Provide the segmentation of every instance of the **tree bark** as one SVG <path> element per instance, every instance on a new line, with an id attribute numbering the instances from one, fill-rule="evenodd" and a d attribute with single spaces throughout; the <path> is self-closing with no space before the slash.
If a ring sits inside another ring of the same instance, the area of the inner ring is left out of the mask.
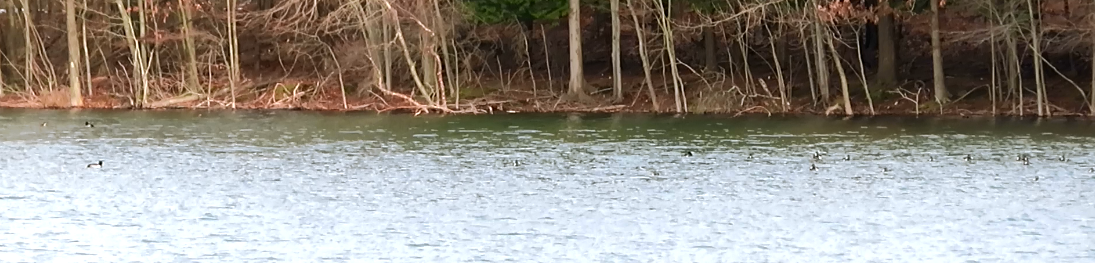
<path id="1" fill-rule="evenodd" d="M 80 68 L 81 58 L 79 40 L 79 30 L 77 30 L 75 0 L 66 0 L 66 21 L 67 39 L 69 58 L 69 65 L 68 70 L 70 95 L 69 93 L 70 107 L 78 107 L 83 105 L 83 100 L 81 95 Z"/>
<path id="2" fill-rule="evenodd" d="M 439 95 L 439 82 L 436 57 L 437 53 L 437 45 L 433 30 L 436 30 L 435 23 L 436 19 L 433 16 L 431 1 L 425 0 L 419 0 L 419 20 L 423 25 L 431 30 L 419 29 L 419 34 L 420 68 L 422 76 L 422 81 L 427 93 L 421 95 L 425 97 L 433 98 L 435 99 L 430 101 L 445 101 Z"/>
<path id="3" fill-rule="evenodd" d="M 878 66 L 876 76 L 876 88 L 886 89 L 892 87 L 897 84 L 897 77 L 896 66 L 897 62 L 894 20 L 894 15 L 891 10 L 880 17 L 877 24 L 878 28 Z"/>
<path id="4" fill-rule="evenodd" d="M 186 89 L 192 93 L 200 93 L 199 78 L 197 67 L 197 57 L 196 48 L 192 31 L 192 26 L 190 10 L 192 4 L 188 1 L 180 1 L 179 4 L 182 26 L 185 57 L 187 61 L 185 67 L 185 79 Z"/>
<path id="5" fill-rule="evenodd" d="M 572 99 L 580 101 L 587 101 L 591 99 L 586 92 L 583 66 L 581 30 L 581 25 L 580 0 L 569 0 L 569 25 L 568 23 L 569 35 L 570 75 L 569 87 L 567 95 Z"/>
<path id="6" fill-rule="evenodd" d="M 619 10 L 620 0 L 611 0 L 610 4 L 612 31 L 612 47 L 613 87 L 613 99 L 615 102 L 619 102 L 623 101 L 621 63 L 620 52 L 621 24 L 619 16 Z"/>
<path id="7" fill-rule="evenodd" d="M 1033 0 L 1027 0 L 1030 19 L 1031 44 L 1034 68 L 1037 112 L 1039 117 L 1046 116 L 1047 113 L 1046 108 L 1046 97 L 1044 83 L 1044 76 L 1042 66 L 1041 39 L 1041 33 L 1039 28 L 1040 20 L 1040 14 L 1036 13 L 1040 10 L 1040 5 L 1036 4 Z"/>
<path id="8" fill-rule="evenodd" d="M 704 69 L 708 72 L 715 72 L 717 71 L 716 48 L 715 36 L 713 30 L 711 26 L 702 26 L 702 34 L 704 45 L 704 49 L 705 65 Z"/>
<path id="9" fill-rule="evenodd" d="M 933 71 L 935 99 L 938 104 L 943 104 L 949 102 L 949 93 L 945 85 L 942 56 L 940 35 L 939 32 L 939 4 L 938 0 L 932 0 L 931 5 L 930 31 L 932 46 Z"/>
<path id="10" fill-rule="evenodd" d="M 21 12 L 24 18 L 23 25 L 24 29 L 23 32 L 24 44 L 23 48 L 24 54 L 24 64 L 23 75 L 24 89 L 31 92 L 32 95 L 34 90 L 32 87 L 35 85 L 35 79 L 36 65 L 35 61 L 36 53 L 35 43 L 33 35 L 34 24 L 33 12 Z M 30 0 L 22 0 L 20 5 L 25 11 L 30 5 Z"/>
<path id="11" fill-rule="evenodd" d="M 631 0 L 626 0 L 636 32 L 639 56 L 642 64 L 644 75 L 644 82 L 647 88 L 651 102 L 655 112 L 660 112 L 660 105 L 653 84 L 651 73 L 651 68 L 645 43 L 646 39 L 642 33 L 646 28 L 640 23 L 635 11 L 636 9 Z"/>
<path id="12" fill-rule="evenodd" d="M 826 46 L 824 38 L 828 36 L 827 30 L 823 30 L 824 25 L 818 20 L 814 25 L 815 62 L 817 74 L 817 88 L 822 102 L 827 103 L 830 97 L 830 89 L 829 85 L 830 79 L 830 75 L 827 63 Z"/>
<path id="13" fill-rule="evenodd" d="M 839 54 L 834 44 L 833 45 L 834 39 L 830 39 L 826 41 L 832 53 L 834 58 L 835 65 L 841 81 L 842 91 L 842 95 L 844 106 L 845 114 L 848 116 L 854 116 L 854 111 L 851 105 L 850 100 L 849 84 L 848 83 L 847 76 L 844 70 L 838 55 Z"/>

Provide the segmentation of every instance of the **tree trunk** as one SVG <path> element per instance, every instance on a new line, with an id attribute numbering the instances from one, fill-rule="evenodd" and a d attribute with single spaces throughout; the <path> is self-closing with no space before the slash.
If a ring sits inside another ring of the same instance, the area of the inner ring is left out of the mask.
<path id="1" fill-rule="evenodd" d="M 841 82 L 842 90 L 842 95 L 844 106 L 845 114 L 848 116 L 853 116 L 854 112 L 850 102 L 849 86 L 846 74 L 841 63 L 842 63 L 840 59 L 834 59 L 837 71 Z M 838 58 L 839 54 L 834 44 L 833 45 L 834 40 L 830 39 L 831 40 L 826 41 L 832 53 L 834 58 Z"/>
<path id="2" fill-rule="evenodd" d="M 3 96 L 7 87 L 6 84 L 7 79 L 5 77 L 8 62 L 10 58 L 9 54 L 11 54 L 9 38 L 17 35 L 11 32 L 14 27 L 14 23 L 5 23 L 10 21 L 14 21 L 14 15 L 9 13 L 7 17 L 11 18 L 7 21 L 0 21 L 0 96 Z M 14 10 L 9 3 L 9 1 L 0 1 L 0 8 L 7 10 Z"/>
<path id="3" fill-rule="evenodd" d="M 587 101 L 591 99 L 586 92 L 583 66 L 581 30 L 581 25 L 580 0 L 569 0 L 569 22 L 568 26 L 569 34 L 569 46 L 570 76 L 569 87 L 567 96 L 578 101 Z"/>
<path id="4" fill-rule="evenodd" d="M 827 57 L 825 49 L 825 42 L 824 38 L 828 36 L 828 32 L 823 29 L 824 25 L 819 21 L 814 22 L 814 31 L 815 61 L 817 76 L 817 88 L 819 92 L 820 98 L 819 100 L 827 104 L 830 97 L 829 86 L 830 82 L 827 61 Z"/>
<path id="5" fill-rule="evenodd" d="M 1043 77 L 1044 77 L 1042 66 L 1041 43 L 1041 36 L 1039 28 L 1040 15 L 1035 12 L 1039 11 L 1034 7 L 1041 6 L 1036 4 L 1031 0 L 1027 0 L 1030 19 L 1031 44 L 1034 67 L 1037 112 L 1040 117 L 1046 115 L 1046 97 Z"/>
<path id="6" fill-rule="evenodd" d="M 610 4 L 612 31 L 612 47 L 613 87 L 613 99 L 615 102 L 619 102 L 623 101 L 621 63 L 620 52 L 621 24 L 619 16 L 619 9 L 620 0 L 611 0 Z"/>
<path id="7" fill-rule="evenodd" d="M 182 25 L 184 50 L 186 60 L 185 69 L 185 81 L 186 89 L 192 93 L 200 94 L 199 77 L 197 67 L 197 57 L 196 48 L 192 31 L 192 23 L 190 17 L 190 9 L 192 5 L 189 1 L 180 1 L 179 5 Z"/>
<path id="8" fill-rule="evenodd" d="M 644 74 L 644 82 L 647 87 L 650 99 L 655 112 L 660 112 L 660 107 L 653 83 L 651 73 L 651 68 L 648 56 L 647 50 L 644 44 L 646 40 L 642 32 L 645 30 L 645 27 L 640 23 L 635 11 L 636 10 L 631 0 L 626 0 L 636 32 L 636 36 L 638 44 L 638 49 L 640 60 L 641 60 Z"/>
<path id="9" fill-rule="evenodd" d="M 428 98 L 435 98 L 428 101 L 444 101 L 444 98 L 439 96 L 439 82 L 436 57 L 437 44 L 434 35 L 436 20 L 433 16 L 431 1 L 425 0 L 419 0 L 419 20 L 427 29 L 419 29 L 419 41 L 420 68 L 422 76 L 422 80 L 426 93 L 421 95 Z"/>
<path id="10" fill-rule="evenodd" d="M 237 11 L 236 4 L 238 0 L 227 0 L 227 39 L 229 43 L 229 52 L 228 56 L 229 63 L 228 67 L 229 71 L 229 84 L 231 100 L 231 108 L 236 109 L 236 89 L 240 79 L 239 47 L 237 29 L 236 25 L 237 19 L 236 15 Z"/>
<path id="11" fill-rule="evenodd" d="M 1095 116 L 1095 22 L 1094 20 L 1091 31 L 1092 39 L 1092 47 L 1091 45 L 1092 53 L 1091 61 L 1092 77 L 1091 90 L 1090 94 L 1089 111 L 1089 116 Z M 1095 16 L 1095 9 L 1092 10 L 1093 14 L 1091 15 Z"/>
<path id="12" fill-rule="evenodd" d="M 1005 68 L 1005 72 L 1007 80 L 1007 87 L 1009 96 L 1016 96 L 1021 98 L 1022 91 L 1019 87 L 1019 66 L 1017 45 L 1013 31 L 1009 28 L 1005 33 L 1006 56 L 1005 60 L 1007 65 Z"/>
<path id="13" fill-rule="evenodd" d="M 895 35 L 894 24 L 894 15 L 891 10 L 880 17 L 877 24 L 878 28 L 878 66 L 876 76 L 876 89 L 880 88 L 885 89 L 893 87 L 897 84 L 896 64 L 897 64 Z"/>
<path id="14" fill-rule="evenodd" d="M 702 26 L 702 35 L 704 43 L 704 48 L 705 66 L 704 68 L 706 72 L 715 72 L 717 71 L 716 48 L 715 36 L 713 30 L 711 26 Z"/>
<path id="15" fill-rule="evenodd" d="M 83 105 L 83 100 L 81 95 L 80 68 L 81 58 L 79 40 L 79 31 L 77 30 L 75 0 L 66 0 L 66 21 L 67 39 L 69 58 L 69 63 L 68 72 L 70 81 L 69 84 L 70 93 L 69 95 L 71 107 L 78 107 Z"/>
<path id="16" fill-rule="evenodd" d="M 942 104 L 949 102 L 949 94 L 945 85 L 942 56 L 940 35 L 939 32 L 939 4 L 938 0 L 933 0 L 930 4 L 931 8 L 930 29 L 932 48 L 933 67 L 934 89 L 936 102 L 942 106 Z"/>
<path id="17" fill-rule="evenodd" d="M 36 50 L 33 34 L 34 24 L 33 12 L 21 12 L 24 18 L 23 25 L 24 29 L 23 31 L 24 45 L 23 47 L 24 55 L 23 59 L 24 63 L 23 75 L 24 89 L 34 94 L 34 90 L 35 82 L 36 62 L 35 64 Z M 27 10 L 30 5 L 28 0 L 21 0 L 23 10 Z"/>

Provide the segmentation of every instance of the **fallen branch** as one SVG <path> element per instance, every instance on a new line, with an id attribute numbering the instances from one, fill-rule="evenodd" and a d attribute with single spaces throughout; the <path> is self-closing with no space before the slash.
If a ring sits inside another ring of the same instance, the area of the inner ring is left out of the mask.
<path id="1" fill-rule="evenodd" d="M 766 108 L 767 107 L 759 106 L 754 106 L 749 108 L 738 111 L 734 116 L 735 117 L 737 117 L 747 112 L 751 112 L 753 110 L 758 108 L 764 110 L 764 112 L 766 112 L 769 117 L 772 115 L 771 111 Z"/>

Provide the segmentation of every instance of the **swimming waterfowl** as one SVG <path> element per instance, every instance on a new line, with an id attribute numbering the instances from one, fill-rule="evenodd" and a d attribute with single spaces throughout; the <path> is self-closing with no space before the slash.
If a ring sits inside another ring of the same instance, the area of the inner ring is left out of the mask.
<path id="1" fill-rule="evenodd" d="M 1039 176 L 1035 176 L 1034 181 L 1038 181 L 1039 180 Z"/>
<path id="2" fill-rule="evenodd" d="M 812 157 L 815 160 L 821 160 L 821 156 L 823 156 L 819 153 L 821 152 L 815 152 Z"/>
<path id="3" fill-rule="evenodd" d="M 934 156 L 929 156 L 929 160 L 930 162 L 934 162 L 935 160 Z"/>
<path id="4" fill-rule="evenodd" d="M 42 124 L 41 122 L 41 127 L 45 127 L 49 124 L 47 122 L 43 122 Z"/>
<path id="5" fill-rule="evenodd" d="M 693 152 L 691 151 L 687 151 L 682 155 L 687 156 L 693 156 Z"/>
<path id="6" fill-rule="evenodd" d="M 1022 162 L 1023 165 L 1028 165 L 1030 164 L 1029 159 L 1030 158 L 1024 158 Z"/>
<path id="7" fill-rule="evenodd" d="M 1091 173 L 1095 173 L 1095 168 L 1089 168 L 1088 172 L 1089 171 Z"/>
<path id="8" fill-rule="evenodd" d="M 89 168 L 101 168 L 103 164 L 103 161 L 101 160 L 96 163 L 92 163 L 87 165 L 86 167 Z"/>
<path id="9" fill-rule="evenodd" d="M 850 161 L 851 159 L 850 160 L 850 155 L 846 155 L 843 159 L 843 161 Z"/>
<path id="10" fill-rule="evenodd" d="M 1067 159 L 1065 155 L 1063 154 L 1060 156 L 1059 156 L 1058 160 L 1063 162 L 1067 161 Z"/>
<path id="11" fill-rule="evenodd" d="M 1019 154 L 1017 155 L 1015 160 L 1018 161 L 1022 161 L 1024 157 L 1022 154 Z"/>
<path id="12" fill-rule="evenodd" d="M 882 168 L 883 172 L 884 173 L 892 171 L 890 168 L 884 167 Z"/>
<path id="13" fill-rule="evenodd" d="M 93 128 L 94 126 L 95 125 L 91 123 L 86 121 L 85 123 L 85 127 Z"/>
<path id="14" fill-rule="evenodd" d="M 753 159 L 754 155 L 755 154 L 752 153 L 748 154 L 748 155 L 746 159 L 751 160 Z"/>
<path id="15" fill-rule="evenodd" d="M 968 154 L 962 159 L 967 162 L 972 162 L 972 156 L 969 154 Z"/>
<path id="16" fill-rule="evenodd" d="M 816 167 L 816 165 L 812 164 L 811 164 L 811 166 L 809 170 L 812 171 L 816 171 L 820 168 Z"/>

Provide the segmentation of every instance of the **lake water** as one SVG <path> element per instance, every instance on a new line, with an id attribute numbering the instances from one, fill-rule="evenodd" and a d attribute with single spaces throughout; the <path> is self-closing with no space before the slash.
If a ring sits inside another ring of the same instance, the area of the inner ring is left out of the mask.
<path id="1" fill-rule="evenodd" d="M 590 115 L 394 116 L 359 113 L 152 111 L 39 111 L 2 109 L 0 113 L 0 257 L 6 262 L 745 262 L 968 262 L 1092 262 L 1095 258 L 1095 160 L 1095 124 L 1081 121 L 894 119 L 663 117 L 643 115 Z M 1014 160 L 1019 153 L 1031 156 L 1029 166 Z M 105 161 L 102 169 L 84 168 L 99 159 Z M 814 151 L 828 154 L 812 162 Z"/>

